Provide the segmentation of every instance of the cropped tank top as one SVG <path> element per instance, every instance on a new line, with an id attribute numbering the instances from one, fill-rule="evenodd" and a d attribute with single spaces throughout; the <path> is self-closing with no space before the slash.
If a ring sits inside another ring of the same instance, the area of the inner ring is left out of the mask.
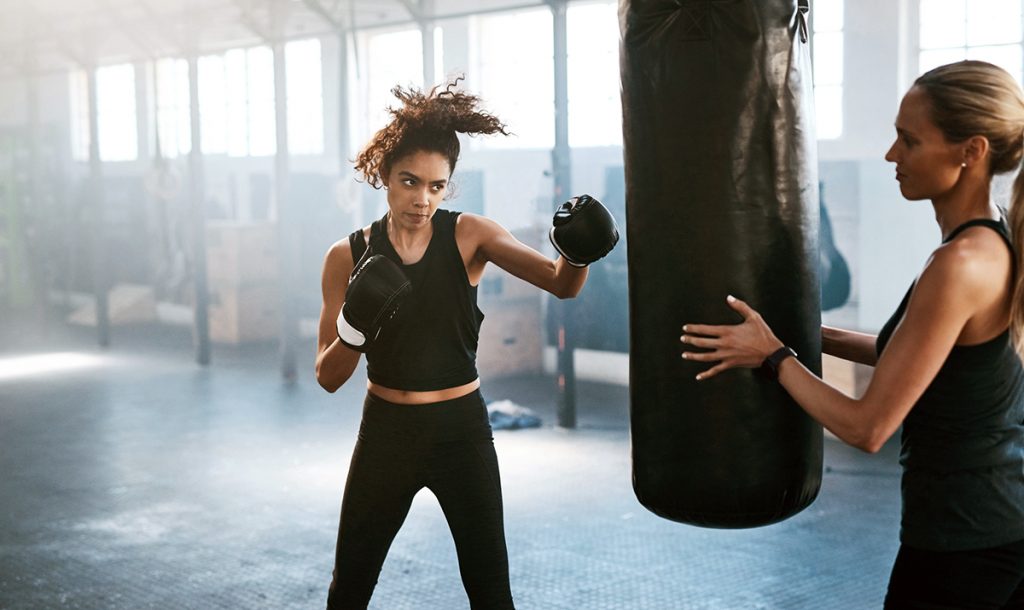
<path id="1" fill-rule="evenodd" d="M 349 237 L 354 265 L 367 253 L 383 255 L 399 265 L 410 281 L 412 289 L 394 317 L 385 325 L 371 350 L 366 354 L 368 377 L 371 382 L 393 389 L 408 391 L 435 391 L 463 385 L 477 379 L 476 356 L 480 328 L 484 315 L 477 306 L 477 287 L 471 285 L 455 237 L 455 227 L 459 213 L 438 208 L 432 218 L 432 237 L 421 259 L 413 264 L 405 265 L 391 243 L 387 233 L 387 216 L 373 223 L 368 246 L 362 230 L 355 231 Z"/>
<path id="2" fill-rule="evenodd" d="M 901 542 L 924 550 L 953 551 L 986 548 L 1024 539 L 1024 371 L 1007 330 L 982 344 L 954 346 L 937 374 L 902 423 L 900 460 L 903 470 L 901 484 L 902 499 Z M 875 349 L 881 354 L 904 314 L 914 285 L 879 333 Z M 942 243 L 948 243 L 969 226 L 985 226 L 998 232 L 1013 251 L 1006 223 L 978 218 L 959 226 Z"/>

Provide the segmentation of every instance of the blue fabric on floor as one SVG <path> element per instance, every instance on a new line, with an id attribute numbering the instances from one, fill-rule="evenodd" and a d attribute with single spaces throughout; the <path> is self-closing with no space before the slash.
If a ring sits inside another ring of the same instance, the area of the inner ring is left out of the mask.
<path id="1" fill-rule="evenodd" d="M 533 411 L 507 400 L 493 402 L 487 405 L 489 419 L 493 430 L 513 430 L 527 428 L 537 428 L 542 426 L 542 420 Z"/>

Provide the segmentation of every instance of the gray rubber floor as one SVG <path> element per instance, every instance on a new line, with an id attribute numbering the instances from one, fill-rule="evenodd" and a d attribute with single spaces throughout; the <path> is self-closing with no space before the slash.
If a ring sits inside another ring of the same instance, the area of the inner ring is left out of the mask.
<path id="1" fill-rule="evenodd" d="M 322 608 L 330 577 L 340 499 L 358 423 L 365 380 L 357 377 L 333 396 L 318 388 L 312 374 L 313 344 L 300 354 L 301 379 L 293 386 L 281 383 L 274 345 L 238 349 L 216 348 L 210 368 L 194 365 L 187 332 L 116 328 L 110 349 L 97 349 L 92 331 L 51 325 L 42 339 L 9 321 L 0 330 L 0 602 L 4 609 Z M 509 399 L 538 411 L 546 424 L 540 429 L 495 432 L 502 474 L 513 593 L 519 609 L 851 609 L 880 607 L 890 566 L 897 547 L 899 478 L 894 443 L 873 456 L 826 439 L 824 484 L 818 499 L 802 513 L 781 523 L 749 530 L 714 530 L 681 525 L 651 515 L 634 498 L 630 483 L 627 389 L 585 382 L 579 386 L 579 428 L 570 431 L 554 427 L 554 381 L 546 376 L 483 380 L 487 400 Z M 433 496 L 422 491 L 391 550 L 370 607 L 380 609 L 468 609 L 448 528 Z M 44 365 L 64 364 L 55 370 L 20 370 L 37 353 Z"/>

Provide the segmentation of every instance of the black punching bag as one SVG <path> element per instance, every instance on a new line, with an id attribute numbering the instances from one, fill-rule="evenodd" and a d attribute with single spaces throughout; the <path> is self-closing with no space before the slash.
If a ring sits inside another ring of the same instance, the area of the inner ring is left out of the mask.
<path id="1" fill-rule="evenodd" d="M 630 404 L 634 492 L 643 505 L 661 517 L 701 526 L 729 528 L 761 526 L 787 518 L 812 503 L 821 485 L 822 431 L 778 385 L 757 370 L 733 369 L 699 383 L 694 376 L 711 365 L 682 360 L 680 338 L 682 323 L 734 324 L 742 320 L 725 302 L 729 293 L 750 303 L 810 370 L 820 374 L 820 303 L 818 271 L 818 195 L 810 65 L 807 37 L 807 0 L 622 0 L 620 7 L 622 88 L 631 333 Z"/>

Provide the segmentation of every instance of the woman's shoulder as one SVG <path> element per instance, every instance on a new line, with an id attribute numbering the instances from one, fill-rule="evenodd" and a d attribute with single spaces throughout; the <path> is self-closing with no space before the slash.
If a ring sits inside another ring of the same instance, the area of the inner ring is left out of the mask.
<path id="1" fill-rule="evenodd" d="M 985 225 L 974 225 L 966 228 L 958 233 L 955 238 L 943 244 L 937 248 L 933 256 L 938 259 L 944 264 L 959 267 L 964 267 L 970 270 L 975 267 L 977 271 L 990 270 L 985 268 L 1007 266 L 1012 263 L 1013 254 L 1004 236 L 999 232 Z"/>
<path id="2" fill-rule="evenodd" d="M 502 232 L 503 228 L 499 223 L 485 216 L 466 212 L 459 214 L 454 223 L 456 230 L 457 237 L 461 239 L 466 238 L 470 238 L 489 239 Z"/>
<path id="3" fill-rule="evenodd" d="M 953 239 L 941 245 L 934 251 L 927 264 L 922 278 L 929 276 L 936 280 L 954 283 L 962 289 L 985 292 L 991 291 L 1000 292 L 1005 288 L 1013 267 L 1012 253 L 1001 235 L 995 231 L 983 226 L 973 226 L 964 230 Z"/>
<path id="4" fill-rule="evenodd" d="M 337 266 L 344 260 L 351 260 L 351 254 L 352 250 L 349 238 L 346 237 L 333 243 L 328 249 L 325 256 L 325 266 Z"/>
<path id="5" fill-rule="evenodd" d="M 365 249 L 370 233 L 370 226 L 368 226 L 357 229 L 345 237 L 336 241 L 329 247 L 325 256 L 325 266 L 329 265 L 333 267 L 343 266 L 353 267 L 353 242 L 355 242 L 355 247 Z"/>
<path id="6" fill-rule="evenodd" d="M 464 229 L 476 229 L 499 226 L 497 222 L 485 216 L 468 212 L 453 212 L 457 217 L 454 221 L 456 225 L 460 230 Z"/>

